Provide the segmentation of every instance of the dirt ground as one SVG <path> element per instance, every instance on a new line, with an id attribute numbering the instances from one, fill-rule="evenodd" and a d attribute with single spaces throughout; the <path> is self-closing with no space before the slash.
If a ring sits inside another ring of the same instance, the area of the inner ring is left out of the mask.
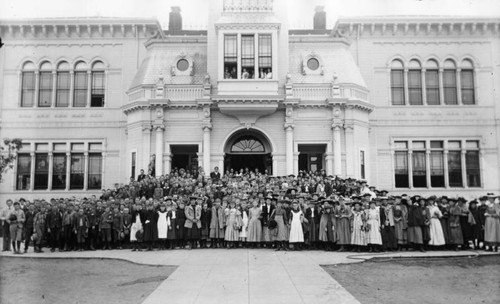
<path id="1" fill-rule="evenodd" d="M 438 303 L 468 304 L 475 303 L 500 303 L 500 256 L 486 256 L 477 258 L 404 259 L 382 260 L 376 260 L 353 264 L 324 266 L 323 268 L 336 280 L 363 304 L 398 304 L 403 303 L 407 304 Z"/>
<path id="2" fill-rule="evenodd" d="M 118 303 L 122 304 L 135 303 L 140 303 L 167 278 L 177 268 L 172 266 L 153 266 L 139 265 L 124 261 L 103 259 L 36 259 L 0 257 L 0 303 L 4 304 L 35 303 L 69 303 L 73 304 Z"/>

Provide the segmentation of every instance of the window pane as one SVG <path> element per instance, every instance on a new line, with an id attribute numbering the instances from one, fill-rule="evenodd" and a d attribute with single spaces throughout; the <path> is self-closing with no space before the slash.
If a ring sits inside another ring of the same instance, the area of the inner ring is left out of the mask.
<path id="1" fill-rule="evenodd" d="M 421 105 L 423 104 L 422 97 L 422 90 L 421 71 L 419 70 L 410 70 L 408 73 L 408 79 L 409 97 L 409 101 L 411 105 Z"/>
<path id="2" fill-rule="evenodd" d="M 462 178 L 461 154 L 461 151 L 449 151 L 448 156 L 448 162 L 449 186 L 452 187 L 463 187 Z"/>
<path id="3" fill-rule="evenodd" d="M 440 104 L 439 95 L 439 75 L 438 70 L 427 70 L 425 75 L 426 83 L 426 92 L 427 104 L 432 105 L 438 105 Z"/>
<path id="4" fill-rule="evenodd" d="M 56 103 L 56 107 L 67 107 L 69 106 L 70 82 L 70 76 L 69 72 L 58 72 L 57 75 L 57 86 Z"/>
<path id="5" fill-rule="evenodd" d="M 254 74 L 255 58 L 254 60 L 255 52 L 255 44 L 254 35 L 241 35 L 241 55 L 242 75 L 241 79 L 254 79 Z"/>
<path id="6" fill-rule="evenodd" d="M 37 153 L 35 157 L 35 171 L 34 188 L 35 190 L 46 189 L 48 188 L 48 175 L 49 169 L 48 156 L 49 155 L 44 153 L 42 154 Z"/>
<path id="7" fill-rule="evenodd" d="M 101 179 L 102 175 L 102 154 L 92 153 L 89 156 L 88 180 L 88 189 L 101 189 L 102 187 L 102 183 Z"/>
<path id="8" fill-rule="evenodd" d="M 87 103 L 88 85 L 88 81 L 87 72 L 75 72 L 74 75 L 74 107 L 85 107 Z"/>
<path id="9" fill-rule="evenodd" d="M 394 144 L 395 148 L 398 149 L 407 149 L 408 145 L 407 147 L 407 142 L 405 141 L 396 141 Z"/>
<path id="10" fill-rule="evenodd" d="M 38 106 L 41 107 L 49 107 L 51 106 L 52 94 L 52 72 L 41 72 L 40 75 L 39 93 L 39 97 Z"/>
<path id="11" fill-rule="evenodd" d="M 71 154 L 70 180 L 70 189 L 83 189 L 84 181 L 84 154 Z"/>
<path id="12" fill-rule="evenodd" d="M 453 105 L 458 103 L 457 98 L 457 90 L 456 75 L 456 71 L 454 70 L 444 70 L 443 77 L 444 94 L 445 104 L 453 104 Z"/>
<path id="13" fill-rule="evenodd" d="M 105 90 L 104 83 L 105 79 L 104 76 L 104 72 L 100 71 L 96 72 L 95 70 L 93 73 L 92 71 L 92 88 L 91 103 L 91 107 L 102 107 L 104 104 L 104 94 Z"/>
<path id="14" fill-rule="evenodd" d="M 404 71 L 402 70 L 391 70 L 391 92 L 392 104 L 395 105 L 404 105 L 405 103 L 404 90 Z"/>
<path id="15" fill-rule="evenodd" d="M 395 186 L 398 188 L 405 188 L 409 187 L 408 170 L 408 152 L 404 151 L 396 151 L 395 154 Z"/>
<path id="16" fill-rule="evenodd" d="M 443 187 L 445 186 L 444 181 L 444 160 L 443 155 L 444 155 L 442 151 L 432 151 L 430 154 L 430 159 L 431 181 L 431 186 L 434 187 Z M 431 144 L 432 146 L 432 141 Z"/>
<path id="17" fill-rule="evenodd" d="M 59 189 L 65 189 L 66 187 L 66 172 L 67 164 L 66 155 L 64 154 L 54 154 L 53 158 L 52 189 L 56 190 Z"/>
<path id="18" fill-rule="evenodd" d="M 18 154 L 17 159 L 17 174 L 16 189 L 19 190 L 29 190 L 30 185 L 31 165 L 31 158 L 30 154 Z"/>
<path id="19" fill-rule="evenodd" d="M 35 73 L 33 72 L 23 72 L 22 75 L 22 86 L 21 107 L 31 107 L 34 105 L 35 79 Z"/>
<path id="20" fill-rule="evenodd" d="M 443 142 L 441 141 L 431 141 L 430 146 L 431 144 L 431 148 L 436 149 L 436 148 L 438 149 L 442 149 L 443 147 Z"/>
<path id="21" fill-rule="evenodd" d="M 467 181 L 467 185 L 470 187 L 480 187 L 481 185 L 480 174 L 479 155 L 479 151 L 467 151 L 466 154 L 466 167 Z"/>
<path id="22" fill-rule="evenodd" d="M 479 142 L 477 141 L 466 141 L 466 148 L 469 149 L 478 149 L 479 147 Z"/>
<path id="23" fill-rule="evenodd" d="M 416 187 L 426 187 L 426 153 L 425 151 L 419 151 L 417 152 L 413 152 L 412 156 L 413 160 L 413 186 Z"/>
<path id="24" fill-rule="evenodd" d="M 224 78 L 229 79 L 236 79 L 237 77 L 237 35 L 225 35 L 224 38 Z"/>
<path id="25" fill-rule="evenodd" d="M 413 141 L 412 144 L 412 148 L 415 149 L 425 149 L 425 141 Z"/>
<path id="26" fill-rule="evenodd" d="M 474 94 L 474 90 L 473 71 L 471 70 L 462 70 L 461 73 L 461 80 L 462 100 L 463 104 L 475 104 Z"/>
<path id="27" fill-rule="evenodd" d="M 259 60 L 258 64 L 259 66 L 259 78 L 265 78 L 272 79 L 272 44 L 271 35 L 267 34 L 260 34 L 258 44 L 259 54 L 258 52 Z"/>
<path id="28" fill-rule="evenodd" d="M 448 149 L 460 149 L 461 147 L 461 142 L 459 141 L 449 141 L 448 144 Z"/>

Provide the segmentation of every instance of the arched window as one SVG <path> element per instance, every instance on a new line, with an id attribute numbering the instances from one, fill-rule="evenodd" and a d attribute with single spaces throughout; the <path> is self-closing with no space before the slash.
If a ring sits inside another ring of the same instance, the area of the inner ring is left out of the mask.
<path id="1" fill-rule="evenodd" d="M 70 87 L 70 65 L 65 61 L 61 61 L 57 66 L 57 72 L 56 95 L 56 107 L 69 107 Z"/>
<path id="2" fill-rule="evenodd" d="M 404 68 L 403 63 L 399 60 L 393 60 L 391 64 L 391 99 L 393 105 L 404 105 L 405 101 Z"/>
<path id="3" fill-rule="evenodd" d="M 87 105 L 88 87 L 88 79 L 87 72 L 88 68 L 86 62 L 80 61 L 75 65 L 74 80 L 74 86 L 73 107 L 84 107 Z"/>
<path id="4" fill-rule="evenodd" d="M 22 88 L 21 93 L 21 107 L 33 107 L 34 103 L 35 93 L 35 80 L 36 82 L 35 72 L 36 68 L 33 62 L 29 61 L 23 64 L 21 78 L 22 76 L 21 85 Z"/>
<path id="5" fill-rule="evenodd" d="M 231 147 L 230 152 L 243 153 L 256 153 L 265 152 L 265 149 L 263 145 L 259 140 L 254 137 L 250 136 L 246 136 L 248 137 L 242 137 L 237 140 Z"/>
<path id="6" fill-rule="evenodd" d="M 449 59 L 444 62 L 443 80 L 444 98 L 445 104 L 450 105 L 458 105 L 457 90 L 456 63 L 452 60 Z"/>
<path id="7" fill-rule="evenodd" d="M 412 60 L 409 62 L 408 79 L 409 101 L 409 105 L 423 105 L 422 92 L 422 74 L 420 62 L 416 60 Z"/>
<path id="8" fill-rule="evenodd" d="M 50 107 L 52 103 L 53 80 L 52 71 L 52 64 L 46 61 L 41 64 L 40 67 L 39 88 L 38 105 L 40 107 Z"/>
<path id="9" fill-rule="evenodd" d="M 460 78 L 461 84 L 461 97 L 463 105 L 471 105 L 475 104 L 474 80 L 474 72 L 472 60 L 466 59 L 462 61 L 461 66 Z"/>
<path id="10" fill-rule="evenodd" d="M 439 77 L 439 67 L 437 61 L 432 59 L 427 61 L 425 65 L 426 69 L 425 73 L 426 95 L 426 101 L 428 105 L 440 105 Z"/>
<path id="11" fill-rule="evenodd" d="M 104 71 L 105 67 L 101 61 L 95 61 L 92 66 L 92 76 L 91 99 L 91 107 L 104 107 L 105 87 L 105 75 Z"/>

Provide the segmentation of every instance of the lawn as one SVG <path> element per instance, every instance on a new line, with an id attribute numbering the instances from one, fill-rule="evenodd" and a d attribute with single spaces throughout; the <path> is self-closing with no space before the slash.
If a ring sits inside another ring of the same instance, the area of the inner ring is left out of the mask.
<path id="1" fill-rule="evenodd" d="M 140 303 L 166 279 L 177 268 L 172 266 L 150 266 L 134 264 L 126 261 L 103 259 L 48 259 L 0 257 L 0 303 L 10 304 L 29 303 L 76 303 L 80 304 L 91 303 L 116 303 L 125 304 Z"/>

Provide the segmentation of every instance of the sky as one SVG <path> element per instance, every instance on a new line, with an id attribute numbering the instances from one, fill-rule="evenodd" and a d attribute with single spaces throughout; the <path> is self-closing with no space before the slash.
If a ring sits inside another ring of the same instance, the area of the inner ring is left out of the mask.
<path id="1" fill-rule="evenodd" d="M 183 28 L 188 29 L 206 29 L 206 12 L 210 2 L 215 0 L 0 0 L 0 19 L 37 18 L 68 17 L 137 17 L 156 18 L 165 30 L 168 24 L 168 15 L 171 6 L 180 6 L 183 19 Z M 286 0 L 289 8 L 289 18 L 290 28 L 311 28 L 315 5 L 324 5 L 327 13 L 327 26 L 332 28 L 339 16 L 374 16 L 413 15 L 464 16 L 477 16 L 500 17 L 500 0 Z"/>

